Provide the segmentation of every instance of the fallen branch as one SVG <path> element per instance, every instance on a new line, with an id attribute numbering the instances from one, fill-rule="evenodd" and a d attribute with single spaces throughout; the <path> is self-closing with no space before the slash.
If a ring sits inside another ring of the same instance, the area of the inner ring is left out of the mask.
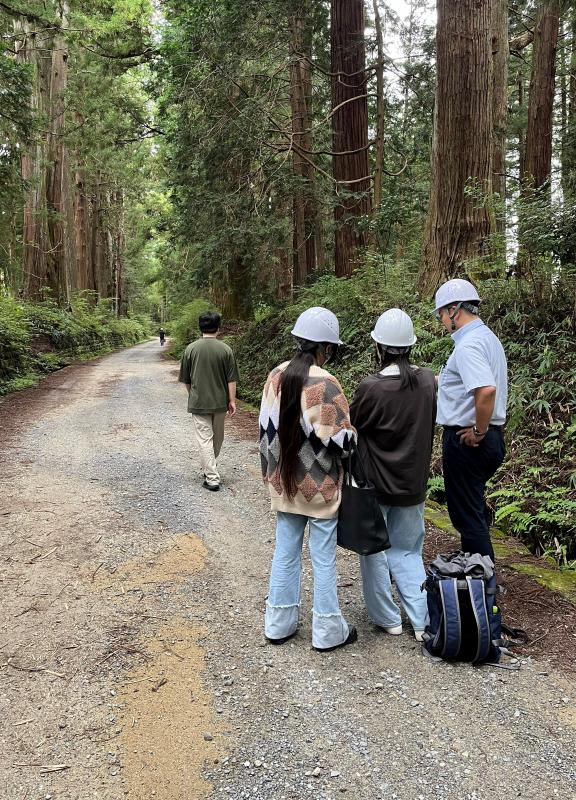
<path id="1" fill-rule="evenodd" d="M 105 662 L 117 654 L 117 650 L 110 652 L 105 658 L 95 664 L 95 666 L 98 666 Z"/>
<path id="2" fill-rule="evenodd" d="M 46 558 L 50 555 L 54 553 L 58 548 L 59 547 L 55 547 L 43 554 L 39 554 L 35 556 L 29 561 L 26 563 L 30 564 L 34 563 L 36 561 L 42 560 Z"/>
<path id="3" fill-rule="evenodd" d="M 532 640 L 524 645 L 524 646 L 529 647 L 533 646 L 536 643 L 540 641 L 546 637 L 549 634 L 550 630 L 549 628 L 543 635 L 537 638 Z"/>
<path id="4" fill-rule="evenodd" d="M 13 764 L 13 767 L 27 767 L 40 768 L 41 771 L 40 774 L 47 774 L 53 772 L 62 771 L 70 768 L 70 765 L 66 764 L 45 765 L 36 763 L 18 762 Z"/>
<path id="5" fill-rule="evenodd" d="M 17 665 L 7 662 L 6 665 L 18 671 L 27 672 L 44 672 L 55 676 L 66 680 L 66 676 L 63 674 L 55 672 L 47 668 L 39 667 L 25 667 Z"/>

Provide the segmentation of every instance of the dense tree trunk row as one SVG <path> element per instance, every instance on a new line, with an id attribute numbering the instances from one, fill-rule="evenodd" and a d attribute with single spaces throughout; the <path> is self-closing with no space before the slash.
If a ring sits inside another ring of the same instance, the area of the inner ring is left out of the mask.
<path id="1" fill-rule="evenodd" d="M 121 219 L 122 195 L 113 188 L 89 184 L 80 158 L 68 148 L 66 128 L 70 115 L 66 107 L 66 94 L 68 82 L 68 45 L 62 31 L 68 24 L 69 6 L 64 0 L 56 5 L 58 23 L 53 28 L 37 31 L 34 23 L 18 20 L 15 24 L 18 40 L 16 51 L 17 60 L 30 66 L 32 74 L 31 106 L 38 128 L 29 145 L 23 148 L 21 158 L 21 172 L 26 192 L 22 212 L 22 247 L 23 297 L 33 300 L 52 299 L 63 307 L 68 307 L 75 292 L 88 290 L 112 301 L 117 314 L 125 312 L 122 263 L 123 249 Z M 74 121 L 80 125 L 84 120 L 77 114 Z"/>

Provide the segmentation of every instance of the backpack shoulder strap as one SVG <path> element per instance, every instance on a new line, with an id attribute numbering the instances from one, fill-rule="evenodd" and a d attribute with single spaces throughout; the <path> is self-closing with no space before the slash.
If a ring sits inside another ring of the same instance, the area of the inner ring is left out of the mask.
<path id="1" fill-rule="evenodd" d="M 438 632 L 437 637 L 443 632 L 443 643 L 440 655 L 444 658 L 448 659 L 457 657 L 460 650 L 461 640 L 461 618 L 458 598 L 457 581 L 455 578 L 439 580 L 439 588 L 442 605 L 442 618 L 441 627 Z"/>
<path id="2" fill-rule="evenodd" d="M 490 622 L 486 602 L 485 585 L 482 579 L 474 578 L 467 576 L 467 581 L 471 604 L 478 630 L 478 642 L 477 651 L 472 663 L 477 663 L 483 661 L 489 657 L 492 641 Z"/>

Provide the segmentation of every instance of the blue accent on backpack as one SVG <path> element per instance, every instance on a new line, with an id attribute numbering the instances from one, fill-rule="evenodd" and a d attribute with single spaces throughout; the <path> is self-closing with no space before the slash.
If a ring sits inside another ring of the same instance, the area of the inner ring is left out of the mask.
<path id="1" fill-rule="evenodd" d="M 455 553 L 437 559 L 430 565 L 424 587 L 427 593 L 427 601 L 430 620 L 425 632 L 424 646 L 431 655 L 442 659 L 469 662 L 476 664 L 499 662 L 502 650 L 501 628 L 502 630 L 501 613 L 496 603 L 496 595 L 499 590 L 494 571 L 486 569 L 484 575 L 476 562 L 466 567 L 467 554 Z M 447 575 L 442 572 L 442 559 L 448 564 Z"/>

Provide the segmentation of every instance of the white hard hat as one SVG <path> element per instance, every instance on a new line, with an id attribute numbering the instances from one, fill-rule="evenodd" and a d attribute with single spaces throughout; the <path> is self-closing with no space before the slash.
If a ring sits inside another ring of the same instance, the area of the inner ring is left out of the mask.
<path id="1" fill-rule="evenodd" d="M 462 279 L 452 279 L 441 285 L 437 291 L 435 297 L 435 311 L 455 303 L 462 302 L 480 302 L 480 298 L 476 289 L 469 281 Z"/>
<path id="2" fill-rule="evenodd" d="M 371 336 L 377 343 L 394 347 L 410 347 L 418 340 L 414 333 L 413 323 L 410 316 L 399 308 L 392 308 L 383 313 L 378 319 L 372 332 Z"/>
<path id="3" fill-rule="evenodd" d="M 310 341 L 317 342 L 324 342 L 336 344 L 343 344 L 339 337 L 339 323 L 337 318 L 334 313 L 327 309 L 322 307 L 312 307 L 300 314 L 291 333 L 296 337 Z"/>

